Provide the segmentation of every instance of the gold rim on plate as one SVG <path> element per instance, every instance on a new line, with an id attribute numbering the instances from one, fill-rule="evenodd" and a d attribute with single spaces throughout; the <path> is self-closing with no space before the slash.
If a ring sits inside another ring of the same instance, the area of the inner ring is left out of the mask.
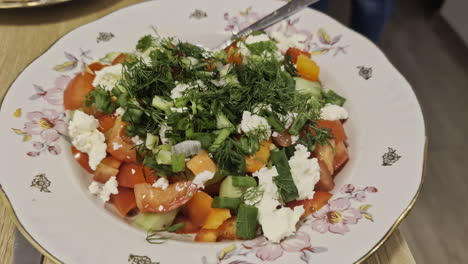
<path id="1" fill-rule="evenodd" d="M 4 1 L 0 0 L 0 9 L 5 9 L 22 8 L 26 8 L 42 6 L 49 5 L 57 4 L 70 1 L 72 0 L 32 0 L 26 1 L 22 0 L 14 1 L 10 0 L 8 1 Z"/>

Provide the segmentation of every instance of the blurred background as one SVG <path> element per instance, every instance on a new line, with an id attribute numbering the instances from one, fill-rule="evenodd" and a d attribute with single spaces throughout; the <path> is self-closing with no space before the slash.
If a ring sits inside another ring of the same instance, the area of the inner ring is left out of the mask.
<path id="1" fill-rule="evenodd" d="M 428 155 L 424 186 L 419 199 L 411 212 L 400 228 L 409 245 L 417 263 L 468 263 L 468 212 L 467 208 L 468 198 L 468 141 L 464 137 L 468 131 L 467 117 L 468 107 L 468 0 L 395 0 L 393 10 L 381 36 L 377 43 L 397 69 L 406 77 L 413 87 L 422 107 L 428 135 Z M 350 26 L 350 1 L 330 0 L 328 14 L 346 25 Z"/>

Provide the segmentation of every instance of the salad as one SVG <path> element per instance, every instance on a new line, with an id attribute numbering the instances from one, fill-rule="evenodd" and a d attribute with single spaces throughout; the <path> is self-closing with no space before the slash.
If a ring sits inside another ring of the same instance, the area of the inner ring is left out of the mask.
<path id="1" fill-rule="evenodd" d="M 346 143 L 347 137 L 342 124 L 348 117 L 348 112 L 342 107 L 346 100 L 332 90 L 324 89 L 319 80 L 320 68 L 303 48 L 300 38 L 287 38 L 278 34 L 256 32 L 247 37 L 237 40 L 226 50 L 211 52 L 195 45 L 170 38 L 148 35 L 139 39 L 134 52 L 111 52 L 99 61 L 89 65 L 70 82 L 64 93 L 64 109 L 71 110 L 68 131 L 72 144 L 71 151 L 80 165 L 94 176 L 88 190 L 103 201 L 112 204 L 120 215 L 130 221 L 137 227 L 149 232 L 164 231 L 195 235 L 195 241 L 206 242 L 240 239 L 252 239 L 262 234 L 271 241 L 278 242 L 294 233 L 300 220 L 320 209 L 333 196 L 329 193 L 334 187 L 334 176 L 345 164 L 349 158 Z"/>

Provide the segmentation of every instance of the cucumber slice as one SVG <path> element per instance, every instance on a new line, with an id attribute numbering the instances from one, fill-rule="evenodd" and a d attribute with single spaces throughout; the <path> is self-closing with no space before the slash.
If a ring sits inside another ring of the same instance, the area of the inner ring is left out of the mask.
<path id="1" fill-rule="evenodd" d="M 161 110 L 166 111 L 164 112 L 169 112 L 171 111 L 170 108 L 173 107 L 173 103 L 166 100 L 158 96 L 154 96 L 153 100 L 152 101 L 152 106 Z"/>
<path id="2" fill-rule="evenodd" d="M 172 171 L 176 173 L 177 172 L 181 172 L 185 170 L 185 154 L 172 154 L 171 159 Z"/>
<path id="3" fill-rule="evenodd" d="M 240 198 L 242 195 L 242 189 L 233 185 L 233 176 L 229 176 L 225 178 L 221 184 L 219 194 L 222 198 L 223 197 Z"/>
<path id="4" fill-rule="evenodd" d="M 217 127 L 219 129 L 228 128 L 232 128 L 233 126 L 233 125 L 229 120 L 223 113 L 218 113 L 216 117 Z"/>
<path id="5" fill-rule="evenodd" d="M 134 219 L 133 225 L 137 227 L 146 231 L 159 231 L 164 230 L 171 226 L 179 210 L 177 209 L 171 211 L 162 213 L 145 213 L 139 214 L 135 220 Z"/>
<path id="6" fill-rule="evenodd" d="M 299 77 L 294 77 L 296 84 L 295 89 L 301 94 L 305 95 L 309 95 L 317 98 L 321 98 L 322 94 L 322 89 L 320 83 L 316 82 L 309 81 Z"/>
<path id="7" fill-rule="evenodd" d="M 147 149 L 153 150 L 155 146 L 159 143 L 159 137 L 151 133 L 147 133 L 146 138 L 145 145 Z"/>
<path id="8" fill-rule="evenodd" d="M 159 164 L 172 165 L 172 157 L 171 146 L 167 145 L 160 145 L 153 149 L 153 153 L 157 154 L 156 155 L 156 162 Z"/>

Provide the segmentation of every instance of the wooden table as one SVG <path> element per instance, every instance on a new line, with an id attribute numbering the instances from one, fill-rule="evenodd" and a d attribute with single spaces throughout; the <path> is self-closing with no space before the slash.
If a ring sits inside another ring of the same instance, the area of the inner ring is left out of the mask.
<path id="1" fill-rule="evenodd" d="M 54 6 L 31 9 L 15 10 L 0 10 L 0 99 L 6 94 L 8 88 L 21 71 L 34 59 L 40 55 L 59 38 L 66 33 L 80 25 L 87 23 L 113 11 L 135 3 L 142 2 L 141 0 L 76 0 L 69 3 Z M 399 231 L 397 230 L 380 249 L 363 263 L 370 264 L 411 264 L 416 263 L 405 241 Z M 0 202 L 0 263 L 8 264 L 12 262 L 15 226 L 4 204 Z M 44 257 L 44 263 L 53 263 L 45 258 Z"/>

